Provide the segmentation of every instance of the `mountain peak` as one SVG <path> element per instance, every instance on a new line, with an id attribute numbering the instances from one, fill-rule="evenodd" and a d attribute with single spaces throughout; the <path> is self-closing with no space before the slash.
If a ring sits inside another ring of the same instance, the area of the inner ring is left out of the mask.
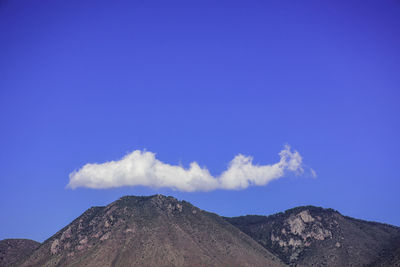
<path id="1" fill-rule="evenodd" d="M 307 205 L 305 206 L 300 206 L 289 209 L 284 212 L 285 213 L 287 214 L 299 212 L 306 211 L 308 210 L 309 212 L 314 214 L 321 213 L 328 213 L 335 214 L 333 213 L 340 214 L 338 211 L 330 208 L 325 208 L 311 205 Z"/>
<path id="2" fill-rule="evenodd" d="M 171 196 L 166 196 L 159 194 L 155 194 L 157 195 L 145 196 L 124 196 L 122 197 L 116 201 L 110 204 L 111 205 L 115 204 L 121 207 L 124 206 L 133 206 L 143 204 L 147 202 L 154 203 L 162 204 L 175 203 L 180 202 L 175 198 Z"/>
<path id="3" fill-rule="evenodd" d="M 151 196 L 125 196 L 104 207 L 92 207 L 64 228 L 43 243 L 22 266 L 74 265 L 81 266 L 136 266 L 140 265 L 157 266 L 168 264 L 182 266 L 213 266 L 217 265 L 234 266 L 282 266 L 281 261 L 255 241 L 217 215 L 203 211 L 187 202 L 161 195 Z"/>

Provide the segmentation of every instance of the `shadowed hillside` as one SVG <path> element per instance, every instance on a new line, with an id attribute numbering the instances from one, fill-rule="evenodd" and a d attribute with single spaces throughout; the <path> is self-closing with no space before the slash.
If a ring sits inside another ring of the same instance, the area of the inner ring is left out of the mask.
<path id="1" fill-rule="evenodd" d="M 400 228 L 384 224 L 359 220 L 344 216 L 334 210 L 308 206 L 291 209 L 271 216 L 244 216 L 226 219 L 262 245 L 280 257 L 285 263 L 295 266 L 358 266 L 375 265 L 390 266 L 398 260 L 400 240 Z"/>
<path id="2" fill-rule="evenodd" d="M 26 239 L 5 239 L 0 241 L 0 267 L 10 266 L 15 263 L 19 260 L 28 256 L 40 245 L 40 243 L 32 240 Z"/>

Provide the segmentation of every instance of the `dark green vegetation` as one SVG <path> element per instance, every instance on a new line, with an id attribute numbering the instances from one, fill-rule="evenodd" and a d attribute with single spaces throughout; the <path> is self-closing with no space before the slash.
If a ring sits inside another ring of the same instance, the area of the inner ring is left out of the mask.
<path id="1" fill-rule="evenodd" d="M 310 206 L 294 208 L 271 216 L 244 216 L 233 218 L 223 218 L 215 214 L 201 210 L 187 202 L 160 195 L 145 197 L 124 197 L 105 207 L 93 207 L 41 244 L 30 240 L 4 240 L 0 242 L 1 266 L 282 266 L 286 264 L 292 266 L 400 266 L 400 228 L 384 224 L 359 220 L 344 216 L 334 210 Z"/>
<path id="2" fill-rule="evenodd" d="M 384 224 L 359 220 L 344 216 L 334 210 L 307 206 L 292 209 L 270 216 L 244 216 L 225 219 L 240 229 L 266 248 L 274 253 L 287 264 L 294 266 L 393 266 L 399 264 L 400 240 L 400 228 Z"/>

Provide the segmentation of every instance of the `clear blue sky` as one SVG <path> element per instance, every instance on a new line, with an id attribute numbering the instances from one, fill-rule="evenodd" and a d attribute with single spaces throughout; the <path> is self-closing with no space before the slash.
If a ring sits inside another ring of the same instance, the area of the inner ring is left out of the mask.
<path id="1" fill-rule="evenodd" d="M 400 225 L 400 155 L 400 1 L 173 1 L 10 1 L 0 1 L 0 238 L 23 237 L 43 241 L 91 206 L 107 204 L 124 195 L 146 195 L 160 193 L 187 200 L 203 209 L 227 216 L 250 214 L 270 214 L 300 205 L 314 205 L 333 208 L 348 216 Z M 210 192 L 184 193 L 164 188 L 126 187 L 100 190 L 80 188 L 66 189 L 69 173 L 90 162 L 102 162 L 119 159 L 128 152 L 143 148 L 156 153 L 163 162 L 187 165 L 194 160 L 217 176 L 237 153 L 254 156 L 254 164 L 274 163 L 279 160 L 278 153 L 286 142 L 301 153 L 305 163 L 317 172 L 317 179 L 302 176 L 281 178 L 263 187 L 250 187 L 245 190 L 218 190 Z"/>

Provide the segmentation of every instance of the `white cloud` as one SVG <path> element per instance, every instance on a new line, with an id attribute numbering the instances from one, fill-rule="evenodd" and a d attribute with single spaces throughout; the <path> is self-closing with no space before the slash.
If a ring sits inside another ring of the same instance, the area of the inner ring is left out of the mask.
<path id="1" fill-rule="evenodd" d="M 280 153 L 280 161 L 271 165 L 254 165 L 252 157 L 239 154 L 230 162 L 228 168 L 219 176 L 215 177 L 210 174 L 207 168 L 199 166 L 196 162 L 192 162 L 188 169 L 178 165 L 172 165 L 159 161 L 152 152 L 136 150 L 117 161 L 112 161 L 99 164 L 95 163 L 91 164 L 87 164 L 77 171 L 72 172 L 69 176 L 70 179 L 67 187 L 74 189 L 78 187 L 83 187 L 99 189 L 126 186 L 145 186 L 157 188 L 164 187 L 186 192 L 201 191 L 209 191 L 217 189 L 244 189 L 251 185 L 258 186 L 263 186 L 276 179 L 282 178 L 286 172 L 292 172 L 296 174 L 303 173 L 302 156 L 296 151 L 292 151 L 290 146 L 286 145 Z"/>

